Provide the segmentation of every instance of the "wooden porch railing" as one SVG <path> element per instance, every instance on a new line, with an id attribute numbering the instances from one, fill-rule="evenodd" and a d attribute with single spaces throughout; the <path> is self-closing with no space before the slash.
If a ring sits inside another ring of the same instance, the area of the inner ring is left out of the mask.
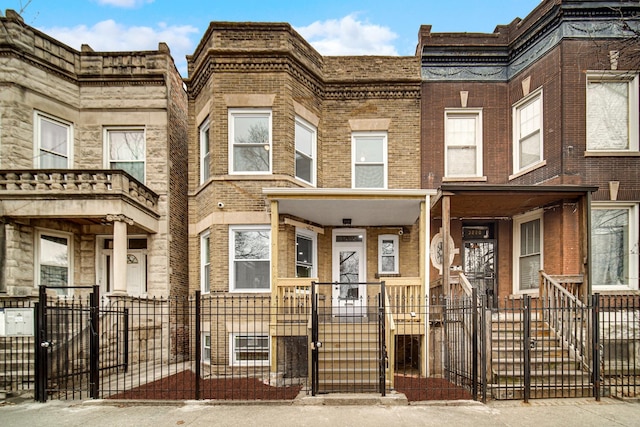
<path id="1" fill-rule="evenodd" d="M 576 357 L 584 366 L 588 368 L 590 357 L 588 351 L 589 346 L 590 324 L 587 307 L 577 296 L 582 279 L 578 276 L 550 276 L 541 270 L 540 275 L 540 286 L 539 291 L 543 309 L 543 318 L 556 333 L 562 341 L 566 343 L 574 353 Z"/>
<path id="2" fill-rule="evenodd" d="M 408 320 L 417 321 L 421 320 L 425 302 L 421 285 L 420 278 L 416 277 L 395 277 L 391 278 L 384 278 L 386 293 L 389 298 L 390 309 L 395 321 L 401 321 Z"/>
<path id="3" fill-rule="evenodd" d="M 311 313 L 311 303 L 310 286 L 313 279 L 307 278 L 280 278 L 275 285 L 274 294 L 278 316 L 286 315 L 286 321 L 296 321 L 307 322 L 307 316 Z M 423 312 L 424 303 L 421 290 L 420 279 L 416 277 L 406 278 L 384 278 L 386 291 L 389 302 L 388 306 L 395 320 L 401 320 L 409 317 L 413 320 L 420 320 L 421 312 Z M 331 301 L 331 295 L 319 295 L 327 301 Z M 330 292 L 330 288 L 321 287 L 321 291 Z"/>
<path id="4" fill-rule="evenodd" d="M 386 326 L 385 343 L 387 354 L 386 366 L 387 370 L 387 379 L 390 383 L 392 389 L 394 386 L 395 355 L 395 342 L 396 328 L 393 314 L 391 310 L 389 298 L 389 294 L 385 292 L 385 308 Z"/>

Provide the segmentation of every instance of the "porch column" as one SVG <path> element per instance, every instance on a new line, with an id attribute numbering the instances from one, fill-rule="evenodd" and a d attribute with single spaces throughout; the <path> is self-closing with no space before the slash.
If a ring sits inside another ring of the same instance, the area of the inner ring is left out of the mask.
<path id="1" fill-rule="evenodd" d="M 277 377 L 278 365 L 277 354 L 277 340 L 276 336 L 277 326 L 278 290 L 277 286 L 278 282 L 278 262 L 279 218 L 278 201 L 272 200 L 270 205 L 271 223 L 271 315 L 270 326 L 271 348 L 271 364 L 270 368 L 271 376 Z"/>
<path id="2" fill-rule="evenodd" d="M 113 294 L 127 295 L 127 259 L 128 243 L 127 224 L 133 225 L 133 220 L 123 215 L 107 215 L 107 221 L 113 222 L 114 231 L 113 234 L 113 253 L 112 257 L 113 269 Z"/>
<path id="3" fill-rule="evenodd" d="M 443 288 L 443 292 L 445 296 L 450 296 L 450 269 L 449 262 L 451 250 L 449 243 L 450 229 L 450 196 L 444 195 L 442 198 L 442 266 Z"/>

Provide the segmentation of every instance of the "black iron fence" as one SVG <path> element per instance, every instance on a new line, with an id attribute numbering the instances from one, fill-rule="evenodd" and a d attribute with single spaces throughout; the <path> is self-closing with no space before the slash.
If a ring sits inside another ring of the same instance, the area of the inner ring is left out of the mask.
<path id="1" fill-rule="evenodd" d="M 503 299 L 491 304 L 474 297 L 433 298 L 426 302 L 418 298 L 386 298 L 382 310 L 378 300 L 358 316 L 359 322 L 333 321 L 333 311 L 325 312 L 332 335 L 313 341 L 310 314 L 300 307 L 311 307 L 311 293 L 301 289 L 294 302 L 274 300 L 270 295 L 244 295 L 212 294 L 163 299 L 111 298 L 98 302 L 84 298 L 47 300 L 47 338 L 10 328 L 0 329 L 0 366 L 3 390 L 15 391 L 33 390 L 36 380 L 36 348 L 47 351 L 45 398 L 184 399 L 228 399 L 251 400 L 293 399 L 300 391 L 311 393 L 311 356 L 313 343 L 335 341 L 339 350 L 326 359 L 324 369 L 330 386 L 340 384 L 342 374 L 348 387 L 352 373 L 363 370 L 363 356 L 349 347 L 345 325 L 354 330 L 355 347 L 363 347 L 365 335 L 375 340 L 376 361 L 382 355 L 381 369 L 367 369 L 368 382 L 380 381 L 380 371 L 385 373 L 384 390 L 394 389 L 407 395 L 410 400 L 474 399 L 527 399 L 551 397 L 603 396 L 630 397 L 640 394 L 640 297 L 595 297 L 578 309 L 550 304 L 548 300 L 531 298 Z M 24 299 L 0 299 L 0 316 L 13 323 L 36 313 L 34 302 Z M 361 319 L 385 319 L 384 336 Z M 92 365 L 100 376 L 91 378 Z"/>
<path id="2" fill-rule="evenodd" d="M 34 333 L 33 325 L 35 301 L 28 298 L 16 298 L 14 299 L 0 299 L 0 390 L 15 391 L 26 391 L 33 390 L 35 378 Z"/>

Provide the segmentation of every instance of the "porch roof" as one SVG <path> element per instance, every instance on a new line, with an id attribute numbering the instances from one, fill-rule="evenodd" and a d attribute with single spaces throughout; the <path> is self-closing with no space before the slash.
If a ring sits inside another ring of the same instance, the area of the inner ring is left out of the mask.
<path id="1" fill-rule="evenodd" d="M 431 204 L 432 217 L 439 218 L 442 211 L 442 196 L 450 196 L 450 216 L 454 218 L 486 218 L 509 217 L 565 199 L 577 199 L 589 193 L 597 191 L 598 187 L 592 186 L 565 185 L 543 186 L 522 186 L 505 184 L 501 185 L 457 184 L 443 184 L 439 189 Z"/>
<path id="2" fill-rule="evenodd" d="M 350 226 L 401 226 L 414 224 L 420 215 L 420 204 L 424 202 L 429 203 L 429 197 L 436 194 L 435 190 L 378 190 L 327 188 L 264 188 L 263 193 L 268 199 L 278 201 L 278 210 L 280 214 L 289 214 L 325 226 L 344 226 L 343 219 L 351 219 Z"/>

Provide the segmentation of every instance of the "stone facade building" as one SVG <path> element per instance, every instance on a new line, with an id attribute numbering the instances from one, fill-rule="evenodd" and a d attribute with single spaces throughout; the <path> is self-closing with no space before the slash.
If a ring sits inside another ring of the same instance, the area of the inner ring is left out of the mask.
<path id="1" fill-rule="evenodd" d="M 37 294 L 37 286 L 88 286 L 99 284 L 104 295 L 160 296 L 186 293 L 188 285 L 187 262 L 187 99 L 182 80 L 166 45 L 161 43 L 156 51 L 134 52 L 95 52 L 87 45 L 77 51 L 30 27 L 15 12 L 8 10 L 0 28 L 0 189 L 0 227 L 3 239 L 0 245 L 0 290 L 10 296 L 26 296 Z M 62 296 L 80 295 L 84 290 L 59 288 L 55 291 Z"/>

